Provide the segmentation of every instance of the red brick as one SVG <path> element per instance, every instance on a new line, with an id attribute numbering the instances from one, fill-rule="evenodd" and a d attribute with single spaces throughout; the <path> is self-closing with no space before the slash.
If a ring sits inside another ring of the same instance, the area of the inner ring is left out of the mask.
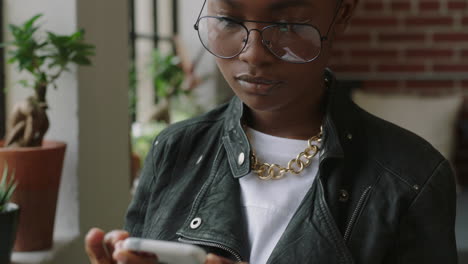
<path id="1" fill-rule="evenodd" d="M 363 2 L 364 8 L 364 9 L 368 11 L 372 11 L 383 10 L 384 6 L 382 2 L 365 2 L 364 4 Z"/>
<path id="2" fill-rule="evenodd" d="M 419 3 L 419 7 L 420 11 L 436 11 L 440 9 L 440 2 L 436 1 L 424 1 Z"/>
<path id="3" fill-rule="evenodd" d="M 332 69 L 337 72 L 352 72 L 356 73 L 361 72 L 369 72 L 370 70 L 370 66 L 367 64 L 339 64 L 335 65 L 332 65 L 331 68 Z"/>
<path id="4" fill-rule="evenodd" d="M 405 25 L 410 26 L 449 26 L 453 24 L 453 18 L 451 17 L 411 17 L 405 19 Z"/>
<path id="5" fill-rule="evenodd" d="M 425 67 L 424 65 L 416 64 L 384 64 L 378 66 L 378 71 L 383 72 L 423 72 L 425 71 Z"/>
<path id="6" fill-rule="evenodd" d="M 468 25 L 468 17 L 463 17 L 462 20 L 462 24 L 464 25 Z"/>
<path id="7" fill-rule="evenodd" d="M 425 57 L 429 58 L 436 57 L 452 57 L 454 53 L 454 51 L 449 49 L 409 49 L 405 51 L 405 56 L 410 57 Z"/>
<path id="8" fill-rule="evenodd" d="M 371 38 L 369 34 L 363 34 L 357 33 L 359 34 L 346 34 L 338 36 L 336 40 L 338 43 L 341 42 L 356 43 L 369 42 Z"/>
<path id="9" fill-rule="evenodd" d="M 449 42 L 467 42 L 468 40 L 468 33 L 437 33 L 439 34 L 434 34 L 434 41 Z"/>
<path id="10" fill-rule="evenodd" d="M 425 34 L 419 33 L 380 33 L 378 37 L 378 40 L 384 42 L 420 42 L 425 40 L 426 38 Z"/>
<path id="11" fill-rule="evenodd" d="M 467 89 L 468 89 L 468 80 L 464 80 L 461 82 L 462 88 Z M 468 104 L 468 101 L 467 102 Z"/>
<path id="12" fill-rule="evenodd" d="M 340 50 L 334 49 L 332 52 L 332 56 L 338 58 L 345 56 L 345 52 L 344 50 Z"/>
<path id="13" fill-rule="evenodd" d="M 461 51 L 461 56 L 464 57 L 468 57 L 468 49 L 464 50 Z"/>
<path id="14" fill-rule="evenodd" d="M 364 17 L 360 16 L 362 17 L 356 17 L 351 21 L 351 25 L 354 27 L 358 26 L 361 27 L 393 27 L 398 25 L 398 19 L 395 17 Z"/>
<path id="15" fill-rule="evenodd" d="M 458 0 L 460 1 L 452 1 L 448 2 L 448 6 L 449 10 L 464 10 L 468 8 L 468 2 Z"/>
<path id="16" fill-rule="evenodd" d="M 413 81 L 407 81 L 406 83 L 406 87 L 410 89 L 430 88 L 450 88 L 454 87 L 455 83 L 454 81 L 448 80 L 415 80 Z"/>
<path id="17" fill-rule="evenodd" d="M 437 64 L 433 66 L 433 70 L 436 72 L 464 72 L 468 74 L 468 64 Z"/>
<path id="18" fill-rule="evenodd" d="M 392 2 L 391 5 L 392 10 L 401 11 L 407 11 L 411 9 L 411 3 L 407 0 L 403 2 Z"/>
<path id="19" fill-rule="evenodd" d="M 398 55 L 398 51 L 394 50 L 373 49 L 360 49 L 358 50 L 351 50 L 350 53 L 352 57 L 395 57 Z"/>

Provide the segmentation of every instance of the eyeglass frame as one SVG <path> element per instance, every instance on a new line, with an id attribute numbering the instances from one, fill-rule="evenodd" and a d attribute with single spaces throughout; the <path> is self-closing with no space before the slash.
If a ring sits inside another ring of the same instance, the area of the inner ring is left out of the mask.
<path id="1" fill-rule="evenodd" d="M 246 20 L 237 20 L 232 18 L 221 16 L 201 16 L 201 15 L 206 4 L 207 0 L 204 0 L 204 2 L 197 19 L 196 23 L 194 24 L 194 28 L 198 33 L 200 41 L 206 50 L 215 56 L 222 59 L 230 59 L 235 57 L 239 55 L 244 51 L 247 46 L 251 30 L 259 32 L 262 40 L 262 45 L 266 47 L 273 55 L 279 59 L 290 63 L 297 64 L 303 64 L 311 62 L 317 59 L 320 55 L 322 51 L 322 46 L 323 42 L 328 40 L 331 29 L 335 22 L 338 12 L 341 7 L 342 1 L 340 1 L 336 8 L 334 16 L 332 21 L 328 28 L 326 35 L 322 35 L 319 29 L 314 25 L 306 23 L 298 23 L 276 22 L 268 21 Z M 320 50 L 318 54 L 312 59 L 302 62 L 294 62 L 285 60 L 280 57 L 273 52 L 267 45 L 263 36 L 263 32 L 267 29 L 274 27 L 280 26 L 282 25 L 296 25 L 309 26 L 315 29 L 318 33 L 320 37 Z M 233 22 L 241 26 L 246 30 L 247 34 L 244 45 L 240 51 L 236 54 L 232 56 L 226 57 L 215 54 L 209 49 L 205 45 L 200 35 L 199 26 L 200 20 L 204 18 L 222 18 Z M 261 29 L 253 28 L 249 30 L 245 24 L 245 22 L 265 24 L 271 24 L 266 26 Z"/>

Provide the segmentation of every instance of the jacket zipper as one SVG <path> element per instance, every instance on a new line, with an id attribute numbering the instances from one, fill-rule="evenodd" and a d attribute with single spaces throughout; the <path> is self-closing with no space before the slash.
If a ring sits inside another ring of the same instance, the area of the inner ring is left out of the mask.
<path id="1" fill-rule="evenodd" d="M 177 239 L 181 242 L 194 245 L 207 246 L 211 247 L 215 247 L 226 251 L 230 253 L 236 258 L 238 262 L 242 262 L 242 259 L 239 253 L 236 252 L 228 247 L 218 243 L 206 241 L 195 240 L 191 240 L 184 238 L 180 237 Z"/>
<path id="2" fill-rule="evenodd" d="M 372 186 L 368 186 L 370 187 L 367 187 L 361 196 L 355 209 L 352 214 L 351 218 L 345 230 L 344 239 L 347 242 L 349 240 L 351 233 L 352 229 L 354 225 L 357 220 L 357 218 L 359 215 L 371 189 L 372 189 Z"/>

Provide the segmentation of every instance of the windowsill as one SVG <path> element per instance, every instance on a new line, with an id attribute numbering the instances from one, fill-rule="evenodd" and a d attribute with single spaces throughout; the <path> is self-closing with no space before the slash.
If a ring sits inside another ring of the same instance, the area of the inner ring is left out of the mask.
<path id="1" fill-rule="evenodd" d="M 21 252 L 13 252 L 12 256 L 12 260 L 11 264 L 42 264 L 53 263 L 54 257 L 62 250 L 68 245 L 70 244 L 79 237 L 78 234 L 58 234 L 54 239 L 53 245 L 52 249 L 47 250 L 43 251 Z"/>

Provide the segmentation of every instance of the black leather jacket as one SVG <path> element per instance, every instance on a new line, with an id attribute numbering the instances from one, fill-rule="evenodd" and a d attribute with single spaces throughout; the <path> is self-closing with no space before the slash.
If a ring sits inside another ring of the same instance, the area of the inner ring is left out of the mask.
<path id="1" fill-rule="evenodd" d="M 350 100 L 349 96 L 336 86 L 331 73 L 327 73 L 332 80 L 332 84 L 328 91 L 324 129 L 324 147 L 320 157 L 319 172 L 314 183 L 270 256 L 268 263 L 335 263 L 448 264 L 457 263 L 457 256 L 454 231 L 456 198 L 454 179 L 449 163 L 428 143 L 414 134 L 369 114 L 358 107 Z M 244 106 L 238 98 L 234 97 L 231 102 L 197 118 L 172 125 L 158 136 L 143 168 L 139 186 L 128 211 L 125 227 L 133 236 L 185 242 L 200 245 L 208 251 L 234 259 L 248 261 L 250 252 L 244 219 L 241 212 L 239 179 L 250 172 L 249 143 L 240 123 Z"/>

